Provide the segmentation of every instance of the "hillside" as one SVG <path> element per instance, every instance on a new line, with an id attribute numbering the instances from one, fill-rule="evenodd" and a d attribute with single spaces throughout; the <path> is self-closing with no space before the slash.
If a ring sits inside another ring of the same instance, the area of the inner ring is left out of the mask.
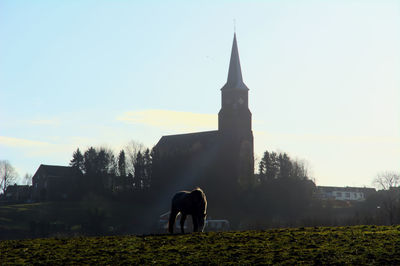
<path id="1" fill-rule="evenodd" d="M 114 264 L 123 263 L 148 265 L 149 264 L 174 264 L 201 263 L 224 264 L 228 263 L 239 264 L 269 263 L 276 264 L 359 264 L 374 264 L 379 265 L 400 264 L 400 226 L 357 226 L 353 227 L 326 227 L 277 229 L 262 231 L 227 232 L 221 233 L 200 233 L 181 235 L 123 236 L 59 238 L 24 240 L 8 240 L 0 242 L 0 261 L 4 264 L 26 263 L 55 264 Z"/>
<path id="2" fill-rule="evenodd" d="M 110 201 L 100 197 L 90 196 L 79 202 L 45 202 L 25 204 L 15 204 L 0 206 L 0 240 L 5 239 L 12 239 L 33 238 L 54 236 L 93 235 L 137 234 L 150 229 L 144 226 L 154 226 L 157 221 L 157 216 L 148 221 L 143 216 L 145 207 L 127 202 Z"/>

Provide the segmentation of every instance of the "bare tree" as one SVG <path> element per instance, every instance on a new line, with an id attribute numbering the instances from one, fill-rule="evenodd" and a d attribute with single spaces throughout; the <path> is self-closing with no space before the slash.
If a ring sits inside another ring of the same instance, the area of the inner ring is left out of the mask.
<path id="1" fill-rule="evenodd" d="M 377 175 L 373 182 L 376 187 L 381 190 L 390 190 L 390 188 L 394 188 L 399 186 L 400 182 L 400 174 L 399 174 L 395 172 L 382 172 Z"/>
<path id="2" fill-rule="evenodd" d="M 27 173 L 24 175 L 23 182 L 23 184 L 28 185 L 32 185 L 32 175 Z"/>
<path id="3" fill-rule="evenodd" d="M 390 224 L 394 224 L 395 220 L 396 213 L 399 209 L 400 191 L 399 184 L 400 186 L 400 174 L 395 172 L 384 172 L 377 175 L 373 182 L 376 187 L 381 190 L 382 198 L 382 209 L 387 213 Z"/>
<path id="4" fill-rule="evenodd" d="M 145 147 L 142 143 L 132 140 L 126 145 L 125 149 L 125 152 L 127 173 L 131 173 L 133 176 L 135 171 L 135 165 L 134 167 L 137 158 L 137 154 L 141 151 L 142 155 L 146 148 Z"/>
<path id="5" fill-rule="evenodd" d="M 0 191 L 4 194 L 8 186 L 15 182 L 18 176 L 17 173 L 12 165 L 6 160 L 1 160 L 0 163 Z"/>

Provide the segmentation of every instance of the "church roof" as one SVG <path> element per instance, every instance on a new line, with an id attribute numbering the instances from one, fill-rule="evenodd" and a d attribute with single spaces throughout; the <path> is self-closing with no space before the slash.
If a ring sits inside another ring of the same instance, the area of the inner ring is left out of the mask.
<path id="1" fill-rule="evenodd" d="M 181 151 L 187 151 L 201 147 L 201 148 L 205 148 L 216 144 L 219 133 L 218 131 L 208 131 L 204 132 L 192 133 L 187 134 L 183 134 L 164 136 L 160 139 L 156 146 L 159 150 L 168 150 L 168 152 Z"/>
<path id="2" fill-rule="evenodd" d="M 238 89 L 241 90 L 249 90 L 247 86 L 244 84 L 242 76 L 240 62 L 237 43 L 236 37 L 236 33 L 235 32 L 234 36 L 231 54 L 229 69 L 227 82 L 222 88 L 222 90 Z"/>

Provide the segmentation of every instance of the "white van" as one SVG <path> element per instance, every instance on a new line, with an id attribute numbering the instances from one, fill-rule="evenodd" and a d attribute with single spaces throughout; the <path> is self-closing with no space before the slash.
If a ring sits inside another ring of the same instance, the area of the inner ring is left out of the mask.
<path id="1" fill-rule="evenodd" d="M 230 228 L 230 224 L 228 220 L 206 220 L 204 232 L 214 231 L 228 231 Z"/>
<path id="2" fill-rule="evenodd" d="M 215 220 L 211 219 L 205 221 L 204 232 L 217 231 L 226 231 L 230 230 L 230 224 L 228 220 L 220 219 L 222 220 Z M 167 212 L 161 215 L 160 215 L 158 223 L 157 228 L 158 233 L 167 233 L 168 231 L 168 224 L 170 212 Z M 189 228 L 189 232 L 193 228 L 192 221 L 190 217 L 187 218 L 185 222 L 184 227 L 185 232 L 188 232 L 188 228 Z M 180 232 L 180 221 L 181 215 L 179 212 L 176 219 L 174 231 L 176 232 Z"/>
<path id="3" fill-rule="evenodd" d="M 170 212 L 163 213 L 165 214 L 160 215 L 158 223 L 157 228 L 158 233 L 166 233 L 168 232 L 168 228 L 169 218 Z M 176 218 L 174 231 L 177 232 L 181 232 L 180 223 L 181 214 L 179 213 Z M 187 231 L 188 227 L 188 220 L 190 219 L 186 219 L 184 226 L 184 230 Z M 189 222 L 191 225 L 190 221 Z"/>

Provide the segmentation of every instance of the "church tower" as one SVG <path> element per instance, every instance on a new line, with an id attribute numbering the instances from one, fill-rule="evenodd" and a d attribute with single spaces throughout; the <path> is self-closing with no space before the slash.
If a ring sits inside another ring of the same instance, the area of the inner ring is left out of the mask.
<path id="1" fill-rule="evenodd" d="M 248 107 L 248 88 L 243 81 L 236 37 L 234 33 L 227 83 L 221 88 L 221 108 L 218 115 L 218 130 L 225 144 L 225 156 L 228 157 L 233 171 L 232 174 L 239 184 L 246 186 L 251 185 L 254 180 L 254 149 L 252 127 L 251 119 L 252 115 Z"/>

